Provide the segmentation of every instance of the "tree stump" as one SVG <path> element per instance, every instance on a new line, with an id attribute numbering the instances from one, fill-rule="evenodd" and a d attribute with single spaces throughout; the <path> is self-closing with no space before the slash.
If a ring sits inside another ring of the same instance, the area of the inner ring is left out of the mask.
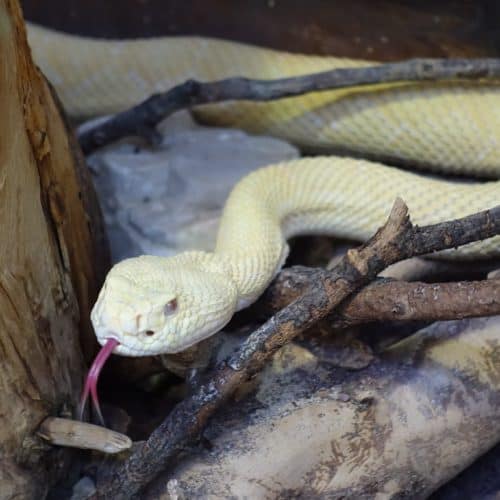
<path id="1" fill-rule="evenodd" d="M 83 350 L 89 356 L 95 346 L 89 319 L 90 310 L 109 263 L 101 216 L 89 176 L 80 153 L 48 85 L 32 61 L 18 0 L 0 0 L 0 226 L 2 233 L 0 240 L 0 498 L 43 498 L 51 483 L 61 477 L 70 462 L 71 451 L 47 447 L 36 435 L 36 429 L 46 416 L 71 415 L 78 398 L 84 373 Z"/>

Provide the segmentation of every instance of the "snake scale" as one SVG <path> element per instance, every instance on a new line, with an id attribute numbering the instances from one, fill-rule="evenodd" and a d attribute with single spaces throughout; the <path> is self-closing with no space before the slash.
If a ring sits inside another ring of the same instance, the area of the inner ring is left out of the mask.
<path id="1" fill-rule="evenodd" d="M 225 205 L 214 253 L 191 251 L 167 258 L 144 256 L 119 262 L 109 273 L 91 316 L 99 342 L 115 353 L 132 356 L 179 352 L 220 330 L 236 311 L 251 304 L 262 292 L 284 263 L 288 250 L 286 239 L 295 234 L 324 233 L 365 241 L 384 222 L 396 197 L 405 199 L 415 223 L 428 224 L 459 217 L 498 205 L 500 196 L 500 146 L 500 86 L 492 82 L 405 83 L 321 92 L 265 103 L 236 102 L 198 107 L 194 112 L 202 121 L 282 137 L 300 146 L 322 152 L 340 149 L 378 160 L 399 160 L 416 167 L 488 178 L 485 182 L 451 181 L 412 173 L 370 161 L 338 156 L 309 157 L 259 169 L 238 182 Z M 340 67 L 352 67 L 370 64 L 364 61 L 292 54 L 230 42 L 192 37 L 182 37 L 127 41 L 101 41 L 60 34 L 30 25 L 27 31 L 35 59 L 55 87 L 69 114 L 82 118 L 119 111 L 140 101 L 150 94 L 192 78 L 208 81 L 236 75 L 266 79 L 310 73 Z M 500 239 L 496 237 L 446 253 L 444 257 L 459 258 L 500 257 Z"/>

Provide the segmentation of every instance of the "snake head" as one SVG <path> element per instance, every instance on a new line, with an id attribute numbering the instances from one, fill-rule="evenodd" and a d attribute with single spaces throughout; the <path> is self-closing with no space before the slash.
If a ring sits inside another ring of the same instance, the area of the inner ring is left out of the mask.
<path id="1" fill-rule="evenodd" d="M 143 256 L 125 260 L 114 266 L 109 273 L 91 314 L 92 323 L 99 343 L 103 346 L 111 337 L 119 343 L 112 352 L 126 356 L 146 356 L 179 352 L 217 332 L 227 323 L 235 312 L 237 301 L 237 290 L 227 269 L 219 263 L 214 255 L 202 252 L 187 252 L 173 257 Z"/>
<path id="2" fill-rule="evenodd" d="M 111 353 L 129 356 L 146 356 L 179 352 L 219 331 L 231 318 L 237 308 L 237 289 L 227 268 L 215 255 L 202 252 L 188 252 L 172 257 L 143 256 L 125 260 L 114 266 L 109 273 L 91 314 L 91 318 L 98 341 L 103 347 L 97 356 L 89 372 L 80 404 L 80 417 L 82 416 L 87 397 L 91 395 L 99 417 L 102 421 L 96 389 L 99 374 L 106 360 Z"/>

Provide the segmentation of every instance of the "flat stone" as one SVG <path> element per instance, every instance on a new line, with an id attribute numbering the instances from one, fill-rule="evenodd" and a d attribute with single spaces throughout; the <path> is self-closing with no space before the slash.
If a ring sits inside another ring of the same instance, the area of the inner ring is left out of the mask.
<path id="1" fill-rule="evenodd" d="M 159 129 L 163 136 L 162 144 L 154 149 L 141 146 L 133 142 L 121 142 L 92 154 L 88 158 L 106 221 L 114 262 L 139 254 L 170 255 L 186 249 L 213 250 L 219 220 L 224 203 L 231 190 L 240 179 L 256 168 L 299 157 L 298 149 L 282 140 L 263 136 L 252 136 L 236 129 L 209 128 L 196 125 L 186 113 L 180 113 L 162 124 Z"/>

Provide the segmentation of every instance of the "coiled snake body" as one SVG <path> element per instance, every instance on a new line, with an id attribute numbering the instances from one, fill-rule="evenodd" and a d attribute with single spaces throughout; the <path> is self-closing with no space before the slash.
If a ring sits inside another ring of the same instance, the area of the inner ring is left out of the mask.
<path id="1" fill-rule="evenodd" d="M 465 183 L 431 178 L 364 160 L 322 156 L 266 167 L 246 176 L 232 192 L 223 213 L 215 252 L 187 252 L 171 258 L 145 256 L 120 262 L 110 272 L 91 315 L 100 344 L 114 337 L 114 352 L 134 356 L 178 352 L 223 328 L 235 311 L 255 301 L 281 267 L 288 253 L 286 239 L 294 234 L 323 233 L 364 240 L 384 222 L 396 197 L 400 196 L 408 205 L 414 222 L 428 224 L 465 215 L 495 206 L 500 200 L 500 182 Z M 500 179 L 500 87 L 494 83 L 396 84 L 315 93 L 268 103 L 232 103 L 200 107 L 194 112 L 205 121 L 280 136 L 310 149 L 343 149 L 374 158 L 403 160 L 413 165 L 451 173 L 465 173 L 493 179 Z M 35 58 L 57 90 L 68 112 L 79 117 L 116 112 L 140 101 L 153 92 L 167 89 L 189 78 L 209 80 L 238 75 L 266 79 L 309 73 L 335 68 L 368 64 L 362 61 L 295 55 L 228 42 L 190 37 L 125 42 L 86 40 L 29 26 L 29 37 Z M 446 253 L 446 257 L 462 258 L 500 255 L 499 237 Z"/>

